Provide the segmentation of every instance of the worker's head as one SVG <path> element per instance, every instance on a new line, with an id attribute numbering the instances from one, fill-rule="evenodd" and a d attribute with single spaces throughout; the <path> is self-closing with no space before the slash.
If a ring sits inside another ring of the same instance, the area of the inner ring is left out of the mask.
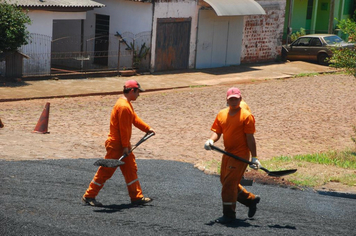
<path id="1" fill-rule="evenodd" d="M 138 90 L 142 92 L 142 91 L 146 91 L 145 90 L 141 88 L 140 84 L 135 80 L 129 80 L 127 81 L 126 81 L 124 85 L 124 89 L 123 92 L 125 93 L 129 93 L 132 89 L 136 91 Z"/>
<path id="2" fill-rule="evenodd" d="M 241 92 L 238 88 L 234 87 L 228 89 L 226 99 L 228 104 L 230 108 L 235 109 L 237 109 L 239 106 L 242 99 Z"/>
<path id="3" fill-rule="evenodd" d="M 130 101 L 135 101 L 139 95 L 140 90 L 141 91 L 145 91 L 146 90 L 142 89 L 140 85 L 137 81 L 133 80 L 128 80 L 127 82 L 126 80 L 123 91 L 126 98 Z"/>

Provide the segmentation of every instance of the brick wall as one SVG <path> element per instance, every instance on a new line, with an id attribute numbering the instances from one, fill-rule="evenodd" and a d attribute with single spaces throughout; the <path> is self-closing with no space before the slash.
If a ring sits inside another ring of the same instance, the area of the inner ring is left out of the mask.
<path id="1" fill-rule="evenodd" d="M 242 44 L 241 63 L 251 63 L 260 62 L 275 61 L 279 56 L 281 52 L 282 40 L 285 17 L 285 13 L 286 1 L 263 1 L 257 1 L 264 9 L 267 15 L 246 16 Z"/>

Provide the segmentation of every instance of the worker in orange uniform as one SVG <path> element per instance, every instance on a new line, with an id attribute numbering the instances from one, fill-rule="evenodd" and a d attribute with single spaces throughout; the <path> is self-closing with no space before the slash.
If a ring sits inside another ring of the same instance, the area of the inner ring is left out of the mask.
<path id="1" fill-rule="evenodd" d="M 249 161 L 251 153 L 253 164 L 249 166 L 254 169 L 259 169 L 261 165 L 257 158 L 256 142 L 254 137 L 255 129 L 255 120 L 252 114 L 246 108 L 246 104 L 242 104 L 243 108 L 239 107 L 242 99 L 240 89 L 233 87 L 228 89 L 226 98 L 227 100 L 228 107 L 220 111 L 216 117 L 211 129 L 213 131 L 210 137 L 206 142 L 204 146 L 205 150 L 211 150 L 211 145 L 218 141 L 222 135 L 226 151 L 243 158 Z M 257 209 L 257 205 L 260 201 L 260 196 L 252 194 L 239 184 L 247 167 L 247 164 L 223 154 L 221 165 L 221 172 L 220 179 L 222 186 L 223 216 L 217 219 L 215 222 L 225 224 L 232 223 L 236 218 L 236 201 L 248 207 L 249 209 L 248 216 L 252 218 L 255 214 Z"/>
<path id="2" fill-rule="evenodd" d="M 139 118 L 132 107 L 131 101 L 134 101 L 138 98 L 140 91 L 144 91 L 136 80 L 129 80 L 124 83 L 123 96 L 118 99 L 112 110 L 110 120 L 110 130 L 105 145 L 107 153 L 104 159 L 119 159 L 122 155 L 126 154 L 127 158 L 121 159 L 126 163 L 120 166 L 121 171 L 125 179 L 130 199 L 133 205 L 143 205 L 152 201 L 152 199 L 143 196 L 142 191 L 137 174 L 137 166 L 134 153 L 130 152 L 131 146 L 130 142 L 132 130 L 132 124 L 143 132 L 156 133 L 153 129 Z M 105 182 L 110 178 L 111 178 L 117 168 L 107 167 L 99 167 L 94 177 L 82 198 L 82 202 L 87 205 L 95 206 L 99 207 L 104 205 L 98 201 L 95 198 L 103 187 Z"/>

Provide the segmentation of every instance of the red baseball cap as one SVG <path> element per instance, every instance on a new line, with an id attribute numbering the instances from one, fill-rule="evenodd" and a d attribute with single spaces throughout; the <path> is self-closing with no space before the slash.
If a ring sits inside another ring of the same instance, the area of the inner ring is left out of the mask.
<path id="1" fill-rule="evenodd" d="M 233 88 L 228 89 L 227 94 L 227 99 L 228 99 L 232 97 L 239 98 L 241 98 L 241 92 L 238 88 L 234 87 L 231 87 Z"/>
<path id="2" fill-rule="evenodd" d="M 137 81 L 133 80 L 128 80 L 127 82 L 126 80 L 124 87 L 125 89 L 132 88 L 137 88 L 141 91 L 145 91 L 146 90 L 142 89 L 140 85 Z"/>

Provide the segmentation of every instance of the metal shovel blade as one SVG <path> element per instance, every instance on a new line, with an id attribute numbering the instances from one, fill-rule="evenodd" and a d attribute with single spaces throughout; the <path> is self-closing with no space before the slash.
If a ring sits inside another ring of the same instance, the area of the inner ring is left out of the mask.
<path id="1" fill-rule="evenodd" d="M 295 173 L 298 170 L 296 169 L 285 170 L 277 171 L 270 171 L 262 167 L 260 168 L 265 171 L 269 176 L 275 177 L 279 177 Z"/>
<path id="2" fill-rule="evenodd" d="M 95 166 L 110 167 L 117 167 L 121 165 L 123 165 L 126 163 L 122 161 L 121 161 L 118 159 L 101 159 L 97 160 L 94 164 Z"/>

